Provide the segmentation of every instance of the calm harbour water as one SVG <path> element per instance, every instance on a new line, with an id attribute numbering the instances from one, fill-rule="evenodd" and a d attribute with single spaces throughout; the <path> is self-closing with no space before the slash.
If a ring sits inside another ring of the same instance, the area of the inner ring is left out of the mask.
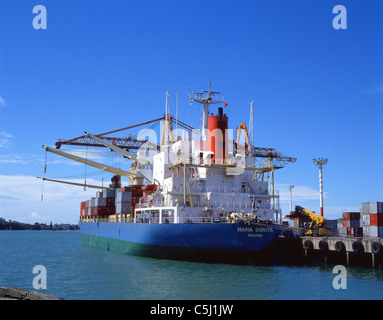
<path id="1" fill-rule="evenodd" d="M 43 265 L 47 271 L 47 289 L 42 292 L 69 300 L 95 300 L 99 299 L 114 300 L 158 300 L 246 300 L 329 299 L 333 300 L 346 299 L 383 299 L 383 270 L 376 270 L 365 268 L 347 268 L 347 290 L 335 290 L 332 285 L 333 280 L 336 275 L 332 273 L 333 265 L 299 267 L 291 266 L 244 266 L 182 262 L 121 255 L 82 246 L 80 232 L 16 231 L 0 231 L 0 286 L 15 287 L 34 290 L 32 283 L 35 276 L 32 271 L 36 265 Z"/>

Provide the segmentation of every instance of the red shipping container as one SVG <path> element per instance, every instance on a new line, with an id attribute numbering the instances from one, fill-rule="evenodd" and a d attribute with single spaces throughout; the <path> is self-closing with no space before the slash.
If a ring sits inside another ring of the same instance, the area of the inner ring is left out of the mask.
<path id="1" fill-rule="evenodd" d="M 370 214 L 370 225 L 375 226 L 383 226 L 383 214 L 381 214 L 377 213 L 379 214 Z"/>
<path id="2" fill-rule="evenodd" d="M 361 227 L 355 227 L 354 230 L 354 236 L 358 237 L 362 237 L 363 235 L 363 228 Z"/>
<path id="3" fill-rule="evenodd" d="M 93 208 L 95 209 L 95 215 L 102 216 L 104 216 L 106 213 L 106 208 L 104 207 L 97 207 Z"/>
<path id="4" fill-rule="evenodd" d="M 342 215 L 343 220 L 350 220 L 350 212 L 343 212 Z"/>
<path id="5" fill-rule="evenodd" d="M 345 227 L 349 227 L 350 225 L 349 220 L 343 220 L 342 224 L 344 228 Z"/>
<path id="6" fill-rule="evenodd" d="M 109 197 L 110 198 L 106 198 L 106 206 L 109 207 L 114 207 L 115 205 L 115 198 Z"/>
<path id="7" fill-rule="evenodd" d="M 375 226 L 379 225 L 378 224 L 378 215 L 376 214 L 370 214 L 370 225 Z"/>
<path id="8" fill-rule="evenodd" d="M 132 196 L 135 196 L 142 197 L 143 193 L 143 191 L 141 187 L 142 186 L 132 186 L 130 187 L 122 187 L 121 186 L 120 191 L 128 191 L 132 193 Z"/>
<path id="9" fill-rule="evenodd" d="M 360 219 L 360 212 L 343 212 L 342 214 L 343 220 L 356 220 Z"/>
<path id="10" fill-rule="evenodd" d="M 350 227 L 347 227 L 347 236 L 354 236 L 354 228 Z"/>
<path id="11" fill-rule="evenodd" d="M 114 215 L 115 213 L 115 208 L 114 206 L 112 207 L 105 207 L 105 214 L 108 215 Z"/>

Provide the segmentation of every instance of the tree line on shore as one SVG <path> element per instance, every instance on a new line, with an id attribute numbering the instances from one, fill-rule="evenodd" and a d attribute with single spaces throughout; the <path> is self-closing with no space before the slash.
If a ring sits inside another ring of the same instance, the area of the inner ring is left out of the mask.
<path id="1" fill-rule="evenodd" d="M 72 231 L 79 230 L 79 226 L 74 224 L 53 224 L 52 222 L 49 224 L 43 223 L 39 223 L 37 222 L 33 224 L 24 223 L 16 221 L 6 220 L 2 218 L 0 218 L 0 230 L 37 230 L 60 231 Z"/>

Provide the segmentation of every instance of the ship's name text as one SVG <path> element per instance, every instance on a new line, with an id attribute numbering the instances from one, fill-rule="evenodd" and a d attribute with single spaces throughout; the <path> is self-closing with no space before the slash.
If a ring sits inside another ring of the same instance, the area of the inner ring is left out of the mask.
<path id="1" fill-rule="evenodd" d="M 237 227 L 237 232 L 260 232 L 264 233 L 269 232 L 273 232 L 272 228 L 262 227 L 254 227 L 256 228 L 250 227 Z"/>

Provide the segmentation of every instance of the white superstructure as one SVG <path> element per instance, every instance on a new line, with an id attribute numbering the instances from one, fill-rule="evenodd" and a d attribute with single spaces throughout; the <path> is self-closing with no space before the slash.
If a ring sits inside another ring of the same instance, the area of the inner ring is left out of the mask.
<path id="1" fill-rule="evenodd" d="M 269 181 L 257 178 L 260 173 L 273 171 L 272 166 L 260 168 L 256 166 L 256 157 L 249 153 L 245 144 L 235 144 L 231 132 L 215 132 L 215 140 L 210 140 L 214 130 L 210 130 L 208 120 L 209 104 L 223 103 L 223 101 L 213 101 L 213 95 L 219 92 L 211 92 L 211 84 L 207 92 L 196 94 L 199 96 L 190 100 L 202 103 L 204 107 L 204 114 L 202 128 L 202 138 L 197 135 L 191 137 L 189 133 L 175 137 L 171 136 L 166 119 L 163 127 L 166 132 L 166 138 L 161 138 L 162 144 L 160 150 L 155 152 L 148 159 L 148 150 L 140 150 L 137 154 L 138 162 L 145 163 L 152 163 L 151 183 L 157 187 L 153 193 L 145 195 L 135 210 L 135 219 L 143 219 L 147 217 L 157 217 L 156 221 L 163 221 L 163 216 L 169 217 L 168 222 L 180 223 L 196 222 L 202 219 L 225 219 L 232 214 L 239 214 L 243 216 L 249 214 L 262 220 L 275 221 L 281 217 L 281 211 L 279 207 L 279 196 L 273 188 L 269 191 Z M 212 120 L 227 118 L 220 109 L 219 114 L 215 116 L 211 115 Z M 218 151 L 223 154 L 219 158 L 214 156 Z M 215 148 L 211 146 L 211 141 L 216 143 Z M 146 170 L 146 177 L 150 174 Z"/>

